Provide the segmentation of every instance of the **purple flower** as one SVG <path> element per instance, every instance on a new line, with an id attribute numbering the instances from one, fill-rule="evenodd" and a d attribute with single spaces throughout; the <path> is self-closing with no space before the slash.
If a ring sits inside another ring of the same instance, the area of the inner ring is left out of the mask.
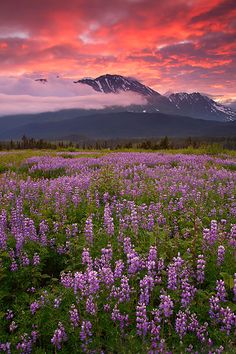
<path id="1" fill-rule="evenodd" d="M 209 314 L 211 318 L 212 319 L 213 319 L 217 320 L 219 317 L 220 303 L 220 299 L 216 296 L 212 296 L 209 300 L 210 307 Z"/>
<path id="2" fill-rule="evenodd" d="M 30 308 L 31 313 L 34 315 L 36 312 L 36 311 L 40 309 L 41 305 L 38 301 L 33 301 L 35 302 L 31 303 Z"/>
<path id="3" fill-rule="evenodd" d="M 161 318 L 160 311 L 156 309 L 155 309 L 152 311 L 153 319 L 150 323 L 151 344 L 151 351 L 156 351 L 160 340 L 160 335 L 161 327 L 160 322 L 161 324 Z"/>
<path id="4" fill-rule="evenodd" d="M 21 336 L 21 341 L 17 343 L 16 348 L 16 349 L 22 353 L 27 354 L 32 352 L 33 339 L 26 333 L 25 334 Z"/>
<path id="5" fill-rule="evenodd" d="M 13 260 L 10 267 L 10 270 L 13 272 L 18 270 L 18 266 L 15 260 Z"/>
<path id="6" fill-rule="evenodd" d="M 217 280 L 216 283 L 216 288 L 217 294 L 216 292 L 216 297 L 218 297 L 220 301 L 225 302 L 226 300 L 226 295 L 227 297 L 225 286 L 225 284 L 223 280 Z"/>
<path id="7" fill-rule="evenodd" d="M 146 336 L 148 330 L 149 324 L 147 317 L 146 306 L 144 303 L 139 303 L 136 308 L 136 322 L 137 334 L 140 336 Z"/>
<path id="8" fill-rule="evenodd" d="M 123 330 L 124 328 L 124 327 L 128 326 L 128 322 L 129 318 L 127 314 L 125 315 L 120 313 L 120 310 L 118 309 L 118 305 L 116 304 L 113 310 L 111 315 L 112 321 L 117 322 L 119 322 L 120 329 Z"/>
<path id="9" fill-rule="evenodd" d="M 121 260 L 119 260 L 115 262 L 114 278 L 116 279 L 117 278 L 121 278 L 123 271 L 125 267 L 124 262 Z"/>
<path id="10" fill-rule="evenodd" d="M 105 284 L 107 288 L 108 288 L 113 285 L 114 281 L 114 276 L 111 268 L 109 267 L 103 266 L 105 267 L 102 267 L 99 273 L 100 279 L 101 282 Z"/>
<path id="11" fill-rule="evenodd" d="M 90 267 L 92 266 L 93 262 L 92 257 L 91 257 L 89 248 L 84 248 L 82 254 L 82 264 L 86 265 Z"/>
<path id="12" fill-rule="evenodd" d="M 111 206 L 107 203 L 105 206 L 104 211 L 104 227 L 108 235 L 111 236 L 114 234 L 114 223 L 110 207 Z"/>
<path id="13" fill-rule="evenodd" d="M 196 332 L 199 326 L 199 322 L 197 318 L 197 315 L 194 313 L 190 314 L 189 317 L 188 330 L 192 332 Z"/>
<path id="14" fill-rule="evenodd" d="M 33 257 L 33 265 L 35 266 L 40 264 L 40 257 L 36 252 Z"/>
<path id="15" fill-rule="evenodd" d="M 18 326 L 15 321 L 12 321 L 9 327 L 9 330 L 11 333 L 15 331 L 18 327 Z"/>
<path id="16" fill-rule="evenodd" d="M 97 293 L 100 287 L 99 282 L 98 274 L 97 272 L 92 270 L 88 270 L 86 274 L 86 277 L 87 291 L 86 290 L 87 295 L 93 294 Z M 106 281 L 110 282 L 110 278 L 111 277 L 107 276 Z"/>
<path id="17" fill-rule="evenodd" d="M 86 240 L 88 244 L 92 244 L 93 242 L 93 236 L 94 238 L 93 231 L 93 217 L 91 214 L 87 219 L 85 223 L 84 233 L 85 235 Z"/>
<path id="18" fill-rule="evenodd" d="M 60 322 L 58 323 L 58 327 L 54 332 L 54 334 L 51 340 L 51 342 L 59 351 L 62 347 L 62 344 L 67 341 L 67 335 L 64 328 L 63 324 Z"/>
<path id="19" fill-rule="evenodd" d="M 133 275 L 137 273 L 140 270 L 141 266 L 141 261 L 138 254 L 133 250 L 131 250 L 130 253 L 127 254 L 128 272 L 129 274 Z"/>
<path id="20" fill-rule="evenodd" d="M 145 303 L 147 305 L 149 304 L 151 292 L 154 286 L 154 281 L 153 277 L 146 275 L 145 276 L 140 282 L 140 290 L 141 290 L 139 302 L 141 303 Z"/>
<path id="21" fill-rule="evenodd" d="M 80 337 L 82 344 L 82 350 L 85 352 L 87 352 L 89 343 L 91 342 L 92 332 L 91 333 L 92 327 L 92 325 L 90 321 L 86 320 L 84 320 L 81 325 Z"/>
<path id="22" fill-rule="evenodd" d="M 30 265 L 30 261 L 27 254 L 25 253 L 24 252 L 21 256 L 21 261 L 23 266 L 26 267 L 24 266 L 29 266 Z"/>
<path id="23" fill-rule="evenodd" d="M 198 255 L 197 264 L 197 272 L 196 274 L 197 280 L 201 285 L 204 281 L 205 277 L 205 271 L 206 261 L 204 260 L 204 256 L 202 255 Z"/>
<path id="24" fill-rule="evenodd" d="M 54 301 L 54 308 L 59 308 L 60 305 L 62 300 L 61 298 L 55 298 Z"/>
<path id="25" fill-rule="evenodd" d="M 91 294 L 87 299 L 86 302 L 86 309 L 87 313 L 92 314 L 90 315 L 95 315 L 97 312 L 97 307 L 95 303 L 94 304 L 94 300 Z"/>
<path id="26" fill-rule="evenodd" d="M 167 272 L 168 276 L 168 289 L 175 290 L 177 289 L 178 283 L 178 276 L 181 269 L 184 263 L 184 261 L 180 256 L 178 253 L 178 257 L 174 257 L 173 260 L 174 262 L 169 265 L 168 268 Z"/>
<path id="27" fill-rule="evenodd" d="M 205 321 L 204 325 L 200 326 L 196 329 L 196 333 L 197 337 L 201 343 L 205 343 L 208 337 L 208 323 L 206 322 Z"/>
<path id="28" fill-rule="evenodd" d="M 6 318 L 9 322 L 12 318 L 13 320 L 14 315 L 13 311 L 8 309 L 5 315 Z"/>
<path id="29" fill-rule="evenodd" d="M 222 265 L 223 261 L 224 263 L 225 250 L 224 246 L 220 245 L 218 248 L 217 257 L 217 264 L 218 266 Z"/>
<path id="30" fill-rule="evenodd" d="M 73 283 L 74 281 L 71 273 L 70 272 L 68 273 L 64 273 L 64 271 L 61 275 L 61 282 L 64 287 L 68 288 L 73 287 Z"/>
<path id="31" fill-rule="evenodd" d="M 78 311 L 74 304 L 73 305 L 72 303 L 71 308 L 69 311 L 71 324 L 74 329 L 77 327 L 78 327 L 79 321 L 79 316 Z"/>
<path id="32" fill-rule="evenodd" d="M 187 320 L 188 318 L 186 313 L 180 310 L 177 314 L 175 324 L 175 329 L 181 340 L 182 340 L 185 335 L 186 335 L 188 327 L 187 324 Z"/>
<path id="33" fill-rule="evenodd" d="M 192 301 L 197 290 L 193 285 L 190 285 L 188 277 L 187 273 L 182 280 L 181 278 L 181 291 L 182 289 L 181 296 L 181 303 L 182 307 L 186 308 L 190 303 Z"/>
<path id="34" fill-rule="evenodd" d="M 160 295 L 160 303 L 159 308 L 161 312 L 162 314 L 163 312 L 164 317 L 168 318 L 169 317 L 173 314 L 173 310 L 174 306 L 173 302 L 170 296 L 171 295 Z"/>
<path id="35" fill-rule="evenodd" d="M 11 348 L 10 350 L 11 344 L 10 342 L 2 343 L 0 341 L 0 351 L 6 352 L 7 354 L 11 354 Z"/>
<path id="36" fill-rule="evenodd" d="M 220 309 L 221 323 L 222 323 L 221 330 L 224 331 L 229 335 L 232 328 L 236 329 L 236 316 L 228 306 L 226 308 L 222 308 Z"/>

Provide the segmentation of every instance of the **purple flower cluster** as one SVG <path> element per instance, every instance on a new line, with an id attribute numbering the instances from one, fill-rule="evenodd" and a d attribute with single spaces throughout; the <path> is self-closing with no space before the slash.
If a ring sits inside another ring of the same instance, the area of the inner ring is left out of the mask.
<path id="1" fill-rule="evenodd" d="M 54 332 L 54 334 L 51 340 L 51 342 L 59 351 L 62 347 L 62 344 L 67 341 L 68 338 L 63 325 L 60 321 L 57 328 Z"/>

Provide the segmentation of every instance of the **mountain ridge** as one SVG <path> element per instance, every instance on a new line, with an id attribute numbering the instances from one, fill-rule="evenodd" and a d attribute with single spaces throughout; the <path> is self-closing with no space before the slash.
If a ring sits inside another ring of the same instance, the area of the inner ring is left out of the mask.
<path id="1" fill-rule="evenodd" d="M 162 95 L 156 91 L 149 87 L 132 78 L 114 74 L 105 74 L 94 79 L 90 78 L 86 78 L 74 81 L 75 85 L 77 83 L 88 85 L 98 92 L 106 94 L 109 93 L 115 93 L 131 91 L 139 94 L 145 97 L 147 101 L 146 109 L 144 106 L 143 110 L 150 113 L 154 112 L 158 112 L 191 116 L 195 118 L 222 121 L 232 121 L 236 119 L 236 113 L 230 108 L 216 102 L 207 96 L 198 92 L 188 93 L 185 92 L 173 93 L 169 95 Z"/>

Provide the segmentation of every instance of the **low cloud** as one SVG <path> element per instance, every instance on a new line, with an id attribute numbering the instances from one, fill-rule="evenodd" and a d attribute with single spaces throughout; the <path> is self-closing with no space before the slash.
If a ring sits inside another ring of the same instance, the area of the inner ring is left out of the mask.
<path id="1" fill-rule="evenodd" d="M 87 85 L 78 83 L 74 83 L 72 79 L 66 78 L 61 78 L 56 75 L 44 75 L 41 73 L 28 74 L 17 77 L 0 77 L 0 116 L 15 114 L 38 113 L 50 111 L 56 111 L 64 109 L 73 109 L 77 108 L 88 109 L 102 109 L 111 106 L 120 106 L 124 107 L 133 104 L 135 105 L 146 104 L 146 99 L 139 95 L 131 92 L 124 92 L 117 94 L 106 94 L 97 92 Z M 44 79 L 48 81 L 34 81 L 39 79 Z"/>
<path id="2" fill-rule="evenodd" d="M 38 113 L 52 111 L 56 111 L 64 109 L 73 109 L 77 108 L 88 109 L 101 109 L 110 106 L 120 106 L 124 107 L 133 104 L 145 104 L 146 100 L 142 97 L 140 95 L 126 92 L 128 93 L 112 94 L 104 94 L 96 93 L 98 94 L 80 96 L 64 97 L 57 97 L 53 96 L 45 97 L 40 97 L 25 95 L 12 95 L 0 94 L 0 116 L 15 114 Z"/>

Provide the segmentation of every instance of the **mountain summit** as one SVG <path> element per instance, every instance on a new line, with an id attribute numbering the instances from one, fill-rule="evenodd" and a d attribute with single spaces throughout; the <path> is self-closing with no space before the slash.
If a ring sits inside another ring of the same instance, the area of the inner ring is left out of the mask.
<path id="1" fill-rule="evenodd" d="M 197 92 L 191 93 L 189 94 L 184 92 L 182 93 L 174 93 L 169 96 L 169 100 L 174 103 L 176 107 L 182 115 L 190 116 L 196 118 L 202 117 L 203 119 L 225 121 L 231 121 L 236 119 L 236 113 L 232 109 L 221 104 L 216 102 L 208 97 Z"/>
<path id="2" fill-rule="evenodd" d="M 139 107 L 132 107 L 132 111 L 140 111 L 152 113 L 155 112 L 159 112 L 175 114 L 210 120 L 223 121 L 231 121 L 236 120 L 236 113 L 232 109 L 214 101 L 208 97 L 197 92 L 191 93 L 172 93 L 169 95 L 162 95 L 156 91 L 133 78 L 117 75 L 105 74 L 94 79 L 90 78 L 86 78 L 73 82 L 76 83 L 85 84 L 91 86 L 95 91 L 107 94 L 107 93 L 132 92 L 137 93 L 145 97 L 147 105 Z"/>
<path id="3" fill-rule="evenodd" d="M 121 91 L 130 91 L 138 93 L 145 96 L 160 96 L 160 94 L 155 91 L 147 86 L 144 85 L 135 79 L 129 77 L 125 77 L 120 75 L 116 75 L 106 74 L 99 77 L 95 79 L 87 78 L 76 81 L 73 82 L 80 83 L 90 85 L 95 91 L 105 93 L 118 93 Z"/>

